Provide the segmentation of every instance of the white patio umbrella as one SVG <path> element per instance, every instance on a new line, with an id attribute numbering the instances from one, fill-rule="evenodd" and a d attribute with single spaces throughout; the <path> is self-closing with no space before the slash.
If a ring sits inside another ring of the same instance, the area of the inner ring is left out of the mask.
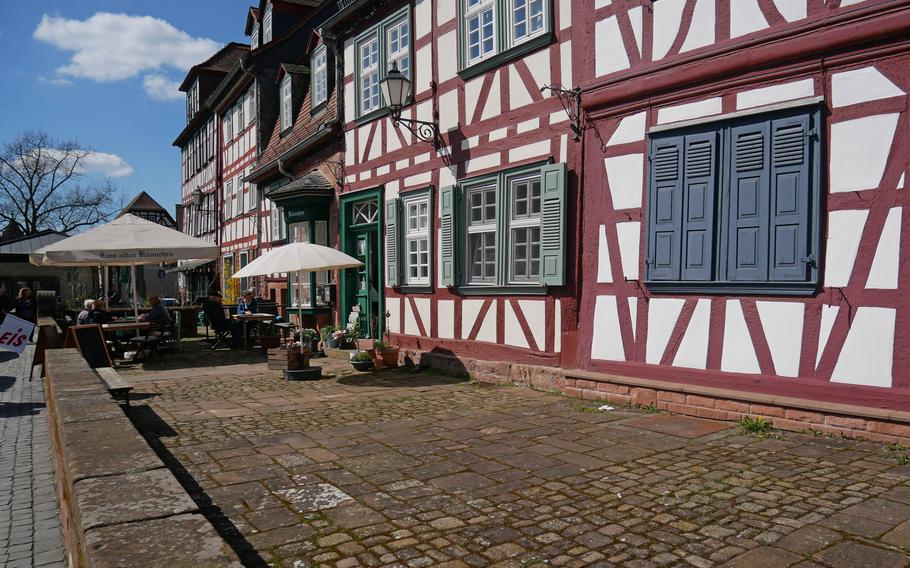
<path id="1" fill-rule="evenodd" d="M 316 272 L 352 268 L 363 266 L 362 262 L 338 250 L 325 246 L 309 243 L 291 243 L 267 251 L 234 274 L 231 278 L 239 278 L 280 273 L 297 273 L 298 282 L 302 273 Z M 302 315 L 302 308 L 298 308 L 298 317 Z"/>
<path id="2" fill-rule="evenodd" d="M 189 259 L 217 259 L 220 253 L 218 246 L 211 243 L 130 214 L 125 214 L 113 221 L 44 247 L 30 254 L 30 263 L 39 266 L 95 266 L 110 267 L 129 266 L 131 271 L 131 286 L 134 314 L 138 318 L 135 266 L 154 265 Z"/>

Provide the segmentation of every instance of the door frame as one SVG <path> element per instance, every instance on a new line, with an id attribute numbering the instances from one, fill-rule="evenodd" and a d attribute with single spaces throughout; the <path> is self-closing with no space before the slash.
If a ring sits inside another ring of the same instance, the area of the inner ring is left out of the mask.
<path id="1" fill-rule="evenodd" d="M 385 332 L 385 266 L 384 251 L 385 247 L 384 232 L 385 223 L 384 212 L 384 185 L 375 188 L 339 195 L 339 247 L 342 252 L 354 256 L 356 252 L 353 247 L 357 244 L 351 222 L 351 205 L 354 203 L 374 199 L 377 206 L 377 220 L 375 224 L 377 235 L 377 252 L 375 260 L 378 264 L 378 277 L 377 288 L 379 292 L 379 314 L 378 337 L 372 339 L 381 340 Z M 346 274 L 339 281 L 339 322 L 341 326 L 346 325 L 354 300 L 349 281 Z"/>

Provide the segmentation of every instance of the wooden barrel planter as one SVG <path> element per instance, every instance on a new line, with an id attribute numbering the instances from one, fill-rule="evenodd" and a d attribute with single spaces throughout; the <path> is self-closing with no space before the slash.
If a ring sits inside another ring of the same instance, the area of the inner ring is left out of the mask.
<path id="1" fill-rule="evenodd" d="M 303 350 L 299 347 L 291 347 L 286 349 L 282 348 L 278 348 L 268 349 L 268 369 L 287 371 L 285 370 L 296 370 L 308 368 L 311 352 L 309 349 Z"/>

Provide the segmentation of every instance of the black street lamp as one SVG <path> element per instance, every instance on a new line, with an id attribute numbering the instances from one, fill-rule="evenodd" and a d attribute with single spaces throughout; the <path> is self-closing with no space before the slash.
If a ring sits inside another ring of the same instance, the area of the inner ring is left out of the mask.
<path id="1" fill-rule="evenodd" d="M 394 125 L 402 124 L 420 139 L 433 144 L 436 149 L 440 147 L 439 130 L 436 123 L 410 119 L 402 118 L 401 113 L 402 108 L 409 99 L 411 91 L 411 82 L 399 70 L 395 61 L 386 76 L 380 83 L 380 87 L 383 97 L 390 112 L 390 116 Z"/>

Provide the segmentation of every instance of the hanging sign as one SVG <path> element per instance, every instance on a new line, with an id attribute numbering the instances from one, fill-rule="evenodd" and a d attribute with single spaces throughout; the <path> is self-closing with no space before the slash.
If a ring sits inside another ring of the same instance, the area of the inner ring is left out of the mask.
<path id="1" fill-rule="evenodd" d="M 21 354 L 27 346 L 35 328 L 35 324 L 8 314 L 0 327 L 0 349 L 6 349 Z"/>

